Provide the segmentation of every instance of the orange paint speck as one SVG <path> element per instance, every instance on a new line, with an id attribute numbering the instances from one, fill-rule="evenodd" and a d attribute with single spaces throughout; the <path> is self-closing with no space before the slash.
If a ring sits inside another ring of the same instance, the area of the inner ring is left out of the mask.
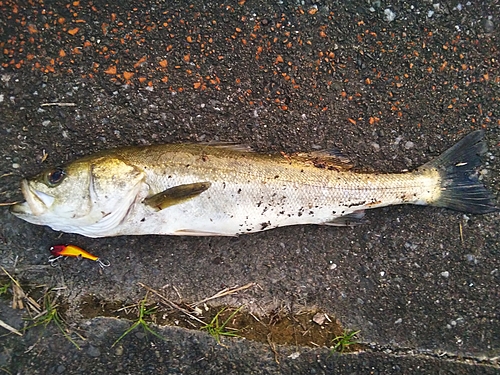
<path id="1" fill-rule="evenodd" d="M 78 33 L 79 29 L 77 26 L 76 28 L 75 28 L 68 30 L 68 33 L 71 35 L 76 35 Z"/>
<path id="2" fill-rule="evenodd" d="M 145 61 L 146 63 L 147 57 L 148 56 L 144 56 L 134 64 L 134 68 L 136 68 L 136 69 L 141 66 Z"/>
<path id="3" fill-rule="evenodd" d="M 134 73 L 132 72 L 124 72 L 123 75 L 124 79 L 129 80 L 133 77 Z"/>
<path id="4" fill-rule="evenodd" d="M 117 70 L 116 66 L 110 66 L 109 68 L 104 71 L 107 74 L 116 75 L 117 71 Z"/>
<path id="5" fill-rule="evenodd" d="M 30 25 L 32 24 L 28 25 L 28 31 L 30 34 L 34 34 L 38 32 L 38 31 L 35 25 Z"/>

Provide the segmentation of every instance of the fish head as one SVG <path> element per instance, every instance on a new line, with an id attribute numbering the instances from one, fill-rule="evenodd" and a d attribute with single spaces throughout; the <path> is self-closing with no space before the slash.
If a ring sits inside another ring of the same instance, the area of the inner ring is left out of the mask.
<path id="1" fill-rule="evenodd" d="M 15 216 L 34 224 L 47 225 L 56 230 L 74 233 L 78 233 L 93 237 L 100 237 L 119 223 L 137 197 L 144 174 L 141 170 L 118 159 L 110 157 L 98 157 L 81 159 L 66 166 L 49 169 L 30 179 L 23 180 L 20 187 L 26 201 L 12 206 L 11 211 Z"/>

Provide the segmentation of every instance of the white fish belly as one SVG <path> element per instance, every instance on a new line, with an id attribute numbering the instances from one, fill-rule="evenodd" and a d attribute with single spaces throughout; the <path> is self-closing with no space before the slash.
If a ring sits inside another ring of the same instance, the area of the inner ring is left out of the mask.
<path id="1" fill-rule="evenodd" d="M 221 235 L 230 236 L 261 231 L 283 226 L 303 224 L 323 224 L 356 211 L 372 208 L 405 203 L 424 204 L 436 194 L 435 187 L 437 183 L 435 177 L 410 174 L 369 175 L 328 171 L 323 171 L 318 180 L 311 182 L 285 180 L 281 181 L 268 180 L 261 182 L 249 180 L 242 183 L 219 181 L 210 181 L 212 185 L 208 190 L 185 202 L 157 211 L 143 204 L 139 199 L 113 235 L 144 234 L 192 235 Z M 163 182 L 156 181 L 155 193 L 172 186 L 203 181 L 199 176 L 191 175 L 168 182 L 168 186 Z"/>

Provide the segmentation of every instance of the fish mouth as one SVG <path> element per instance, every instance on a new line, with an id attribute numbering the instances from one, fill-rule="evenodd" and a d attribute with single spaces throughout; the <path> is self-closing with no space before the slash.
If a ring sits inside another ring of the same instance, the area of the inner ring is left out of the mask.
<path id="1" fill-rule="evenodd" d="M 24 197 L 26 201 L 15 205 L 11 207 L 11 212 L 15 214 L 22 215 L 31 215 L 38 216 L 44 213 L 54 202 L 55 198 L 48 194 L 42 192 L 31 187 L 28 180 L 24 179 L 21 184 L 21 189 Z"/>

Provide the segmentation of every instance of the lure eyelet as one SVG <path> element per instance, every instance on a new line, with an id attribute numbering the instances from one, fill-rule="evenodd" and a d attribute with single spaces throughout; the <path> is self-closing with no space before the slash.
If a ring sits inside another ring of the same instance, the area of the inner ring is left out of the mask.
<path id="1" fill-rule="evenodd" d="M 47 173 L 45 179 L 46 184 L 50 187 L 54 187 L 60 184 L 64 179 L 66 175 L 65 171 L 61 168 L 57 168 Z"/>

